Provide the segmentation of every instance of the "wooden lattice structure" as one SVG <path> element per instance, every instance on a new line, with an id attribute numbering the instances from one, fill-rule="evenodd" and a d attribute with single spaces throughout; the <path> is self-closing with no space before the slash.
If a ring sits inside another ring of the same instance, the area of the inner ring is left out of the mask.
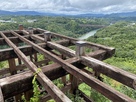
<path id="1" fill-rule="evenodd" d="M 85 95 L 82 91 L 78 89 L 78 85 L 83 82 L 102 94 L 111 100 L 115 102 L 134 102 L 136 101 L 112 88 L 103 82 L 102 81 L 100 74 L 103 74 L 131 88 L 136 89 L 136 75 L 130 73 L 105 63 L 101 61 L 110 57 L 114 54 L 115 50 L 114 48 L 107 47 L 102 45 L 81 41 L 79 41 L 76 39 L 68 37 L 51 32 L 38 28 L 30 28 L 25 31 L 21 25 L 19 30 L 5 31 L 0 31 L 0 46 L 6 47 L 0 50 L 0 61 L 8 61 L 8 68 L 4 68 L 0 70 L 0 102 L 5 102 L 3 101 L 13 96 L 16 102 L 20 102 L 22 93 L 24 93 L 28 100 L 32 94 L 32 83 L 33 73 L 37 73 L 37 79 L 39 83 L 45 89 L 41 91 L 49 93 L 41 98 L 41 102 L 45 102 L 52 98 L 58 102 L 72 102 L 64 93 L 69 89 L 71 93 L 75 93 L 76 90 L 79 90 L 81 98 L 82 96 L 86 102 L 93 102 L 93 100 Z M 64 84 L 64 87 L 60 90 L 56 85 L 55 86 L 51 80 L 57 79 L 61 77 Z M 41 54 L 45 57 L 42 60 L 38 61 L 38 55 Z M 70 74 L 70 79 L 67 83 L 66 76 L 68 74 Z M 92 72 L 85 69 L 87 67 L 94 69 Z M 42 71 L 37 72 L 37 68 L 41 68 Z M 86 51 L 86 49 L 90 51 L 88 54 Z M 72 49 L 70 49 L 72 45 Z M 52 64 L 49 62 L 53 62 Z"/>

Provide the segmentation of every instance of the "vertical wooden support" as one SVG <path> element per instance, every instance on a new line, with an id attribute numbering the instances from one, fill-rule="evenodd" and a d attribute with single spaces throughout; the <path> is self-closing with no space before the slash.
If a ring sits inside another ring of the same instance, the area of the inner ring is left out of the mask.
<path id="1" fill-rule="evenodd" d="M 81 58 L 79 57 L 85 54 L 84 49 L 85 42 L 83 41 L 77 41 L 76 44 L 76 57 L 79 58 Z M 74 94 L 76 94 L 76 90 L 78 89 L 78 79 L 72 75 L 70 75 L 71 87 L 71 88 L 70 92 Z"/>
<path id="2" fill-rule="evenodd" d="M 77 78 L 70 74 L 71 87 L 70 92 L 74 94 L 76 94 L 76 90 L 78 89 L 78 79 Z"/>
<path id="3" fill-rule="evenodd" d="M 32 27 L 28 27 L 29 33 L 29 34 L 33 34 L 33 28 Z"/>
<path id="4" fill-rule="evenodd" d="M 13 58 L 14 59 L 9 59 L 8 61 L 9 65 L 9 69 L 12 76 L 13 75 L 17 73 L 16 68 L 15 59 Z"/>
<path id="5" fill-rule="evenodd" d="M 0 86 L 0 102 L 4 102 L 4 100 L 1 88 Z"/>
<path id="6" fill-rule="evenodd" d="M 44 35 L 44 39 L 47 44 L 47 41 L 51 41 L 51 35 L 50 31 L 45 32 L 43 33 Z M 46 59 L 46 56 L 43 57 Z M 47 62 L 46 66 L 48 64 Z"/>
<path id="7" fill-rule="evenodd" d="M 22 24 L 19 25 L 19 30 L 23 30 L 24 28 Z M 18 59 L 18 63 L 20 66 L 21 62 L 21 59 L 19 57 Z"/>
<path id="8" fill-rule="evenodd" d="M 30 54 L 30 59 L 33 63 L 33 56 L 34 55 Z"/>
<path id="9" fill-rule="evenodd" d="M 18 65 L 21 65 L 22 63 L 20 58 L 18 58 Z"/>
<path id="10" fill-rule="evenodd" d="M 28 90 L 30 91 L 24 92 L 25 99 L 29 102 L 31 97 L 33 96 L 33 90 Z"/>
<path id="11" fill-rule="evenodd" d="M 19 25 L 19 30 L 23 30 L 24 28 L 22 24 Z"/>
<path id="12" fill-rule="evenodd" d="M 36 63 L 38 61 L 37 54 L 36 52 L 34 55 L 34 59 Z"/>
<path id="13" fill-rule="evenodd" d="M 76 57 L 79 58 L 81 57 L 79 56 L 85 55 L 85 49 L 84 51 L 85 42 L 83 41 L 77 41 L 76 44 Z"/>
<path id="14" fill-rule="evenodd" d="M 10 59 L 8 60 L 9 66 L 10 71 L 11 75 L 17 74 L 16 67 L 15 59 L 13 58 L 14 59 Z M 16 102 L 20 102 L 21 100 L 21 94 L 17 95 L 15 97 Z"/>
<path id="15" fill-rule="evenodd" d="M 66 84 L 66 76 L 64 76 L 62 77 L 62 81 L 65 87 Z M 66 58 L 67 57 L 62 54 L 61 56 L 64 61 Z"/>
<path id="16" fill-rule="evenodd" d="M 50 41 L 51 41 L 51 34 L 48 30 L 48 32 L 44 32 L 44 36 L 45 42 Z"/>

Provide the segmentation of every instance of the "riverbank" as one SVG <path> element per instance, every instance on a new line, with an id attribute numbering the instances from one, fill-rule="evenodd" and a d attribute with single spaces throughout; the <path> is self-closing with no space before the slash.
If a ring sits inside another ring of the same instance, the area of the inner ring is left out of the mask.
<path id="1" fill-rule="evenodd" d="M 85 34 L 78 38 L 80 40 L 84 40 L 90 37 L 91 36 L 92 36 L 99 30 L 97 29 L 95 30 L 93 30 Z"/>

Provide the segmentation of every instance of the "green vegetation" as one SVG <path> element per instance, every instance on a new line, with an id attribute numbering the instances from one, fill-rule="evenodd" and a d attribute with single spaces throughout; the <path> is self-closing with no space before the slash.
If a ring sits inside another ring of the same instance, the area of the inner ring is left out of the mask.
<path id="1" fill-rule="evenodd" d="M 41 95 L 42 96 L 40 91 L 39 86 L 36 80 L 37 76 L 37 72 L 38 74 L 41 70 L 42 69 L 38 68 L 36 73 L 34 73 L 34 76 L 32 81 L 33 87 L 33 94 L 34 92 L 33 97 L 30 98 L 30 102 L 39 102 L 40 100 Z M 22 99 L 24 102 L 28 102 L 25 98 L 24 94 L 22 97 Z"/>
<path id="2" fill-rule="evenodd" d="M 135 74 L 136 74 L 136 43 L 136 27 L 135 23 L 123 22 L 119 22 L 115 24 L 107 27 L 103 29 L 100 29 L 94 36 L 89 38 L 88 41 L 89 41 L 102 44 L 108 46 L 114 47 L 116 50 L 115 55 L 111 58 L 105 61 L 106 62 L 108 63 L 124 69 L 125 70 L 129 71 Z"/>
<path id="3" fill-rule="evenodd" d="M 108 46 L 114 47 L 116 50 L 116 51 L 113 57 L 106 60 L 105 61 L 105 62 L 123 69 L 124 70 L 128 71 L 132 73 L 136 74 L 136 40 L 136 24 L 131 22 L 127 22 L 121 21 L 122 22 L 118 22 L 113 25 L 111 25 L 103 29 L 101 29 L 93 36 L 89 38 L 88 37 L 88 42 L 89 41 L 101 44 Z M 125 94 L 134 99 L 136 99 L 136 90 L 134 90 L 126 86 L 121 84 L 110 78 L 105 76 L 101 76 L 104 78 L 104 82 L 115 88 L 117 90 Z M 93 96 L 92 97 L 92 93 L 90 96 L 97 102 L 103 102 L 100 100 L 95 100 L 98 98 L 98 99 L 100 98 L 101 99 L 103 96 L 91 89 L 90 89 L 93 94 Z M 104 98 L 103 97 L 104 102 L 109 102 L 109 100 Z M 99 97 L 94 97 L 94 94 Z"/>
<path id="4" fill-rule="evenodd" d="M 93 18 L 89 19 L 83 18 L 76 18 L 72 17 L 74 18 L 64 17 L 54 17 L 38 16 L 2 16 L 1 15 L 0 20 L 4 20 L 5 22 L 0 22 L 0 30 L 9 30 L 18 29 L 18 25 L 21 24 L 26 28 L 31 27 L 36 28 L 40 28 L 48 30 L 54 32 L 62 34 L 73 37 L 76 37 L 74 38 L 81 36 L 83 34 L 92 30 L 100 28 L 100 27 L 95 26 L 93 27 L 87 27 L 84 25 L 107 25 L 110 23 L 105 20 L 106 19 L 101 18 L 97 19 L 99 18 Z M 7 20 L 9 22 L 6 22 Z"/>

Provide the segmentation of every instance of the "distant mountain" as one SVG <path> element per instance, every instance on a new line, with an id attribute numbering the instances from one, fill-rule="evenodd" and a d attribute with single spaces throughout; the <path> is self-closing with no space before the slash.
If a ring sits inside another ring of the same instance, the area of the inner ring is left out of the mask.
<path id="1" fill-rule="evenodd" d="M 77 15 L 75 16 L 86 17 L 104 17 L 106 15 L 104 14 L 79 14 L 81 15 Z"/>
<path id="2" fill-rule="evenodd" d="M 20 11 L 14 12 L 8 11 L 0 10 L 0 15 L 41 15 L 45 16 L 43 15 L 54 16 L 58 14 L 50 13 L 42 13 L 34 11 Z"/>
<path id="3" fill-rule="evenodd" d="M 105 14 L 93 14 L 89 13 L 85 14 L 71 15 L 60 14 L 50 13 L 42 13 L 34 11 L 20 11 L 14 12 L 8 11 L 0 10 L 0 15 L 34 15 L 49 16 L 67 16 L 82 17 L 136 17 L 136 10 L 135 12 L 131 12 L 119 13 Z"/>
<path id="4" fill-rule="evenodd" d="M 132 12 L 128 12 L 120 13 L 113 13 L 105 16 L 114 17 L 136 17 L 136 11 Z"/>

